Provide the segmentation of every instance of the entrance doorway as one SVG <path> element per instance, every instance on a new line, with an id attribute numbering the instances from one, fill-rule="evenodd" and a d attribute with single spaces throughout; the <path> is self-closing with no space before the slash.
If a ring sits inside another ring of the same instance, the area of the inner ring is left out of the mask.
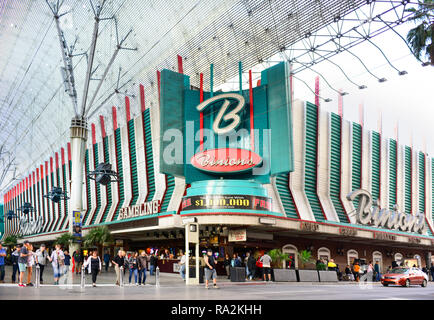
<path id="1" fill-rule="evenodd" d="M 330 260 L 330 251 L 329 249 L 325 247 L 322 247 L 318 249 L 318 260 L 322 260 L 326 262 L 326 265 Z"/>
<path id="2" fill-rule="evenodd" d="M 288 244 L 282 247 L 282 253 L 287 254 L 288 254 L 289 258 L 289 259 L 286 263 L 286 268 L 293 269 L 299 268 L 298 267 L 298 249 L 294 245 Z"/>
<path id="3" fill-rule="evenodd" d="M 353 249 L 352 249 L 347 252 L 347 264 L 351 266 L 351 264 L 352 266 L 357 259 L 358 261 L 359 256 L 357 251 Z"/>
<path id="4" fill-rule="evenodd" d="M 379 267 L 379 270 L 382 274 L 383 268 L 383 266 L 382 253 L 378 251 L 374 251 L 373 254 L 373 265 L 375 265 L 375 263 L 378 263 Z"/>

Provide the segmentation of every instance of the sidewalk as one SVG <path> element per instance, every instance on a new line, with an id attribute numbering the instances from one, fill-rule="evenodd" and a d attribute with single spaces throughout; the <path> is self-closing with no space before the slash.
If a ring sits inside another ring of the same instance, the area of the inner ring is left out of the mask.
<path id="1" fill-rule="evenodd" d="M 232 282 L 225 276 L 218 276 L 218 285 L 226 287 L 231 286 L 240 286 L 269 285 L 267 284 L 298 286 L 300 285 L 315 286 L 331 285 L 340 286 L 362 285 L 361 282 L 342 281 L 336 282 L 266 282 L 259 280 L 240 282 Z M 160 286 L 184 286 L 185 284 L 179 273 L 160 273 Z M 109 268 L 107 273 L 104 268 L 98 276 L 97 281 L 97 285 L 106 286 L 116 286 L 115 283 L 116 275 L 113 268 Z M 61 278 L 60 282 L 66 284 L 74 286 L 79 286 L 81 282 L 81 275 L 73 274 L 69 271 L 68 275 Z M 54 286 L 53 271 L 51 265 L 50 265 L 45 268 L 43 275 L 44 283 L 40 286 Z M 6 275 L 4 284 L 0 284 L 0 286 L 15 286 L 18 282 L 18 275 L 16 284 L 12 284 L 11 278 L 12 270 L 12 266 L 6 266 L 5 271 Z M 146 285 L 150 285 L 155 286 L 156 279 L 155 274 L 151 276 L 148 271 L 146 275 Z M 126 287 L 130 286 L 135 286 L 134 275 L 132 275 L 131 281 L 131 285 L 129 283 L 129 273 L 127 270 L 124 277 L 124 283 Z M 86 274 L 85 279 L 86 286 L 91 285 L 91 275 Z M 381 285 L 381 282 L 365 282 L 364 285 Z M 35 284 L 35 268 L 33 268 L 32 282 Z M 199 284 L 199 286 L 203 286 L 205 284 Z"/>

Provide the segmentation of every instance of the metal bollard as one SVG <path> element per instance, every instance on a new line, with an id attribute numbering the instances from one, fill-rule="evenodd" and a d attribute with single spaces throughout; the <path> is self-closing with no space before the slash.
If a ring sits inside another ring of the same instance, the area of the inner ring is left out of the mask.
<path id="1" fill-rule="evenodd" d="M 160 287 L 160 270 L 158 266 L 157 266 L 155 274 L 156 278 L 156 282 L 155 283 L 156 287 Z"/>
<path id="2" fill-rule="evenodd" d="M 119 285 L 120 287 L 124 287 L 124 268 L 122 265 L 120 268 L 120 281 Z"/>
<path id="3" fill-rule="evenodd" d="M 86 267 L 82 266 L 81 277 L 81 282 L 80 286 L 83 290 L 85 287 L 85 268 Z"/>
<path id="4" fill-rule="evenodd" d="M 40 268 L 39 264 L 37 264 L 35 270 L 35 288 L 39 288 L 40 286 Z"/>

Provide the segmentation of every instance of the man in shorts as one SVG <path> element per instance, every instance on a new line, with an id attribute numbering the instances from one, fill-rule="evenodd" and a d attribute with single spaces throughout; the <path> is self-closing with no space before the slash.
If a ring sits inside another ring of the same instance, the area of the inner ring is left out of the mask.
<path id="1" fill-rule="evenodd" d="M 271 264 L 272 260 L 270 256 L 266 253 L 260 258 L 260 260 L 263 265 L 263 273 L 264 281 L 267 281 L 267 274 L 268 276 L 268 281 L 272 281 L 271 280 Z"/>
<path id="2" fill-rule="evenodd" d="M 24 276 L 26 271 L 29 253 L 29 241 L 25 240 L 21 249 L 19 258 L 18 259 L 19 273 L 20 271 L 19 278 L 19 287 L 27 287 L 25 286 L 27 285 L 23 284 Z"/>
<path id="3" fill-rule="evenodd" d="M 207 249 L 207 254 L 204 258 L 205 266 L 204 272 L 205 270 L 205 284 L 206 282 L 205 288 L 209 290 L 209 280 L 213 279 L 213 284 L 214 288 L 218 289 L 217 282 L 216 284 L 217 280 L 216 266 L 217 262 L 213 255 L 212 249 Z"/>

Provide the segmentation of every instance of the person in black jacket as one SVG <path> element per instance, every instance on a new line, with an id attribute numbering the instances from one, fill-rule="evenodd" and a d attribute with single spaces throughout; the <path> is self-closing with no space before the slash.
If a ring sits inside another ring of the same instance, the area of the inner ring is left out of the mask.
<path id="1" fill-rule="evenodd" d="M 16 281 L 16 276 L 17 272 L 19 275 L 18 259 L 19 255 L 20 257 L 21 245 L 18 244 L 16 247 L 16 250 L 12 252 L 11 256 L 11 260 L 13 268 L 12 275 L 12 283 L 15 283 Z"/>
<path id="2" fill-rule="evenodd" d="M 155 270 L 156 270 L 157 266 L 158 258 L 156 254 L 157 253 L 153 253 L 150 258 L 150 275 L 153 275 Z"/>
<path id="3" fill-rule="evenodd" d="M 250 252 L 249 251 L 247 261 L 247 265 L 249 272 L 249 278 L 251 281 L 254 277 L 256 273 L 256 260 Z"/>
<path id="4" fill-rule="evenodd" d="M 231 259 L 230 259 L 228 254 L 225 254 L 224 265 L 228 278 L 229 280 L 230 278 L 230 271 L 231 263 Z"/>

